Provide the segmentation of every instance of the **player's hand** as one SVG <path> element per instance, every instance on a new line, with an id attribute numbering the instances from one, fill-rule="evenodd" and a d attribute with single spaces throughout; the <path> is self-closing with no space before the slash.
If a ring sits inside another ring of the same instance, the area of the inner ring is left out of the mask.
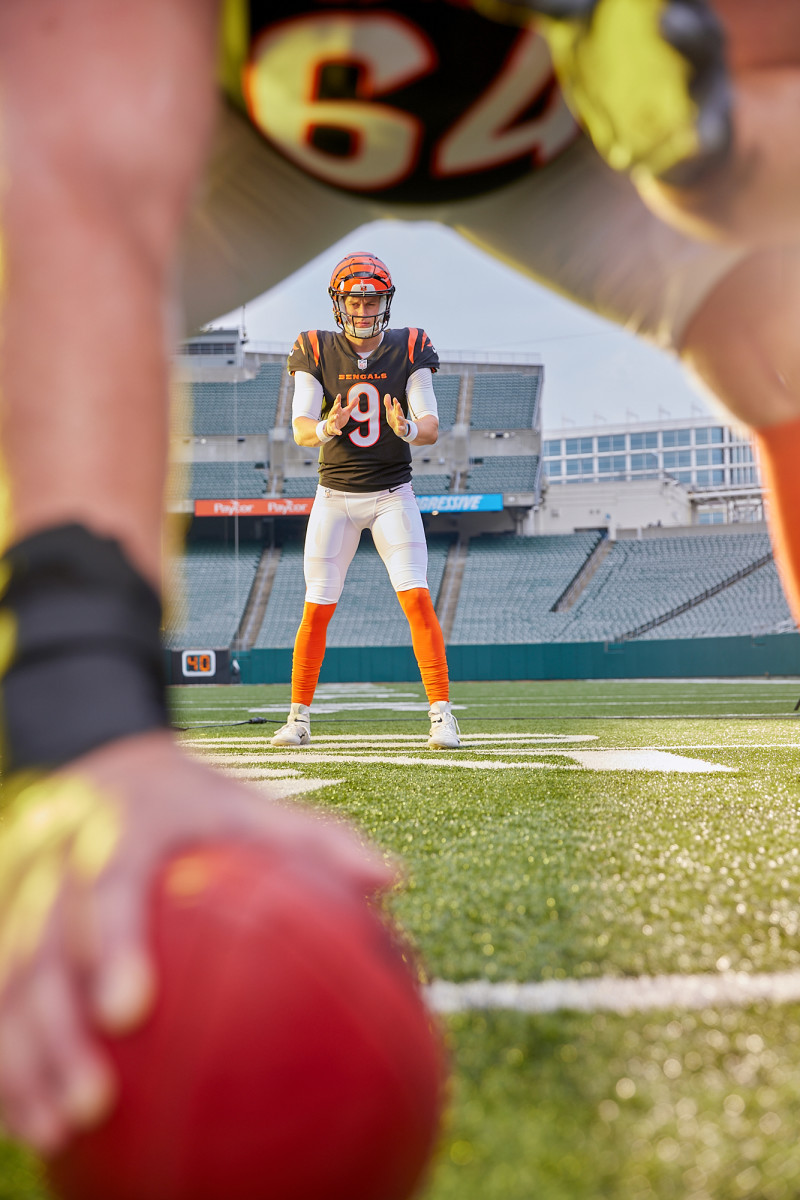
<path id="1" fill-rule="evenodd" d="M 44 1153 L 55 1151 L 73 1130 L 99 1121 L 113 1100 L 115 1084 L 110 1066 L 91 1036 L 90 1022 L 111 1033 L 130 1029 L 145 1017 L 154 996 L 155 982 L 146 937 L 149 886 L 154 871 L 173 851 L 207 839 L 261 842 L 364 895 L 392 885 L 394 873 L 374 850 L 366 848 L 348 827 L 305 809 L 283 807 L 186 756 L 167 732 L 156 732 L 110 744 L 20 793 L 7 810 L 0 828 L 0 1114 L 9 1131 Z"/>
<path id="2" fill-rule="evenodd" d="M 398 437 L 404 437 L 408 431 L 408 421 L 398 400 L 387 394 L 384 397 L 384 403 L 387 422 Z"/>
<path id="3" fill-rule="evenodd" d="M 725 64 L 724 37 L 719 20 L 706 0 L 476 0 L 477 6 L 498 19 L 536 17 L 552 53 L 555 69 L 567 100 L 603 157 L 615 168 L 643 178 L 655 178 L 676 186 L 692 186 L 726 157 L 731 141 L 731 91 Z"/>
<path id="4" fill-rule="evenodd" d="M 344 428 L 347 424 L 354 409 L 358 404 L 358 396 L 354 397 L 348 404 L 342 405 L 342 396 L 338 394 L 325 422 L 325 432 L 331 436 L 341 436 Z"/>

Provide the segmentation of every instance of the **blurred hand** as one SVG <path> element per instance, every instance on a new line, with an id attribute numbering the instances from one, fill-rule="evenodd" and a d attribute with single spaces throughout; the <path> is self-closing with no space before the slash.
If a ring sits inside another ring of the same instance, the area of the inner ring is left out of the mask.
<path id="1" fill-rule="evenodd" d="M 711 5 L 703 0 L 476 0 L 477 6 L 491 16 L 525 22 L 534 17 L 550 48 L 556 72 L 568 103 L 583 124 L 600 154 L 616 169 L 647 178 L 657 178 L 676 186 L 691 186 L 727 156 L 731 140 L 731 90 L 726 68 L 723 29 Z"/>
<path id="2" fill-rule="evenodd" d="M 115 1084 L 109 1064 L 91 1036 L 90 1022 L 113 1034 L 133 1027 L 147 1015 L 156 984 L 146 938 L 149 887 L 155 870 L 172 852 L 203 840 L 256 842 L 362 896 L 392 886 L 395 872 L 348 827 L 307 809 L 282 807 L 186 756 L 168 732 L 158 731 L 110 744 L 18 794 L 0 824 L 0 1113 L 10 1132 L 46 1154 L 57 1149 L 74 1129 L 98 1122 L 113 1101 Z"/>
<path id="3" fill-rule="evenodd" d="M 341 436 L 342 431 L 349 421 L 352 411 L 358 404 L 358 396 L 354 397 L 350 403 L 343 406 L 341 402 L 342 398 L 340 394 L 335 397 L 334 403 L 326 419 L 325 432 L 333 436 Z"/>
<path id="4" fill-rule="evenodd" d="M 398 400 L 387 394 L 384 398 L 384 403 L 387 422 L 398 437 L 402 437 L 408 432 L 408 421 Z"/>

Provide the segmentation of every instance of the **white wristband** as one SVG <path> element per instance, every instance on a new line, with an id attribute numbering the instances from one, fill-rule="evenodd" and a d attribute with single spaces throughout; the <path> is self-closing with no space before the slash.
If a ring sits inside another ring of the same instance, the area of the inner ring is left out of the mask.
<path id="1" fill-rule="evenodd" d="M 402 434 L 402 440 L 410 443 L 415 441 L 418 433 L 418 425 L 412 420 L 407 420 L 407 430 L 404 436 Z"/>
<path id="2" fill-rule="evenodd" d="M 320 420 L 316 426 L 316 435 L 320 443 L 326 443 L 332 440 L 335 435 L 328 433 L 326 429 L 327 420 Z"/>

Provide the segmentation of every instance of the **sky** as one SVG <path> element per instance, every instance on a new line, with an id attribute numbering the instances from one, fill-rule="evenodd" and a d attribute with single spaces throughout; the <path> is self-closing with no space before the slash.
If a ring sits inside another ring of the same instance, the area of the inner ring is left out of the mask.
<path id="1" fill-rule="evenodd" d="M 449 352 L 489 354 L 499 351 L 530 356 L 545 365 L 542 417 L 544 431 L 581 425 L 693 417 L 713 412 L 707 399 L 671 357 L 616 326 L 558 296 L 466 242 L 459 234 L 436 223 L 380 220 L 362 226 L 242 310 L 220 317 L 213 325 L 245 325 L 250 342 L 291 344 L 302 329 L 334 327 L 327 287 L 332 269 L 344 254 L 354 250 L 371 251 L 388 263 L 397 291 L 392 306 L 391 325 L 423 327 L 444 360 Z"/>

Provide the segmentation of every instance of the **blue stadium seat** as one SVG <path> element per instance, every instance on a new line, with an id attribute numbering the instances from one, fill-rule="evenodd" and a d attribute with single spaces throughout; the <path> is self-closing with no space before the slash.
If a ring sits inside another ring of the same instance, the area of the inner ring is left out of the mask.
<path id="1" fill-rule="evenodd" d="M 436 474 L 422 474 L 414 476 L 412 485 L 415 495 L 420 496 L 440 495 L 446 493 L 450 489 L 451 478 L 449 474 L 438 473 Z"/>
<path id="2" fill-rule="evenodd" d="M 458 402 L 462 379 L 460 375 L 442 374 L 437 372 L 432 379 L 437 402 L 440 433 L 449 430 L 455 424 Z"/>
<path id="3" fill-rule="evenodd" d="M 191 465 L 189 485 L 189 499 L 214 498 L 257 498 L 263 495 L 266 489 L 266 480 L 265 469 L 252 462 L 196 462 Z"/>
<path id="4" fill-rule="evenodd" d="M 521 537 L 509 534 L 487 534 L 471 540 L 464 571 L 457 610 L 450 641 L 461 644 L 540 642 L 554 640 L 567 615 L 550 611 L 594 550 L 601 536 L 597 530 L 573 534 Z"/>
<path id="5" fill-rule="evenodd" d="M 469 493 L 497 493 L 510 494 L 518 492 L 535 492 L 536 484 L 539 456 L 532 455 L 502 455 L 484 458 L 482 462 L 471 464 L 464 490 Z"/>
<path id="6" fill-rule="evenodd" d="M 284 477 L 283 488 L 282 494 L 287 497 L 293 497 L 297 498 L 315 496 L 318 485 L 318 475 L 310 476 L 305 476 L 288 476 Z"/>
<path id="7" fill-rule="evenodd" d="M 192 385 L 192 432 L 197 435 L 254 435 L 265 434 L 274 427 L 281 383 L 284 371 L 281 363 L 264 363 L 255 378 L 239 382 L 199 382 Z"/>
<path id="8" fill-rule="evenodd" d="M 570 612 L 563 640 L 606 640 L 618 637 L 696 597 L 705 590 L 722 582 L 770 551 L 768 534 L 761 532 L 727 533 L 657 537 L 618 541 Z M 688 615 L 684 626 L 669 622 L 674 628 L 687 627 L 693 620 Z"/>
<path id="9" fill-rule="evenodd" d="M 472 428 L 479 430 L 531 429 L 535 426 L 542 381 L 542 375 L 541 370 L 533 374 L 489 372 L 476 372 L 473 385 L 472 407 L 470 423 Z"/>
<path id="10" fill-rule="evenodd" d="M 262 551 L 261 542 L 241 542 L 237 555 L 231 546 L 215 542 L 198 542 L 187 545 L 184 556 L 168 563 L 168 592 L 166 644 L 173 648 L 223 648 L 231 644 L 242 617 Z"/>

